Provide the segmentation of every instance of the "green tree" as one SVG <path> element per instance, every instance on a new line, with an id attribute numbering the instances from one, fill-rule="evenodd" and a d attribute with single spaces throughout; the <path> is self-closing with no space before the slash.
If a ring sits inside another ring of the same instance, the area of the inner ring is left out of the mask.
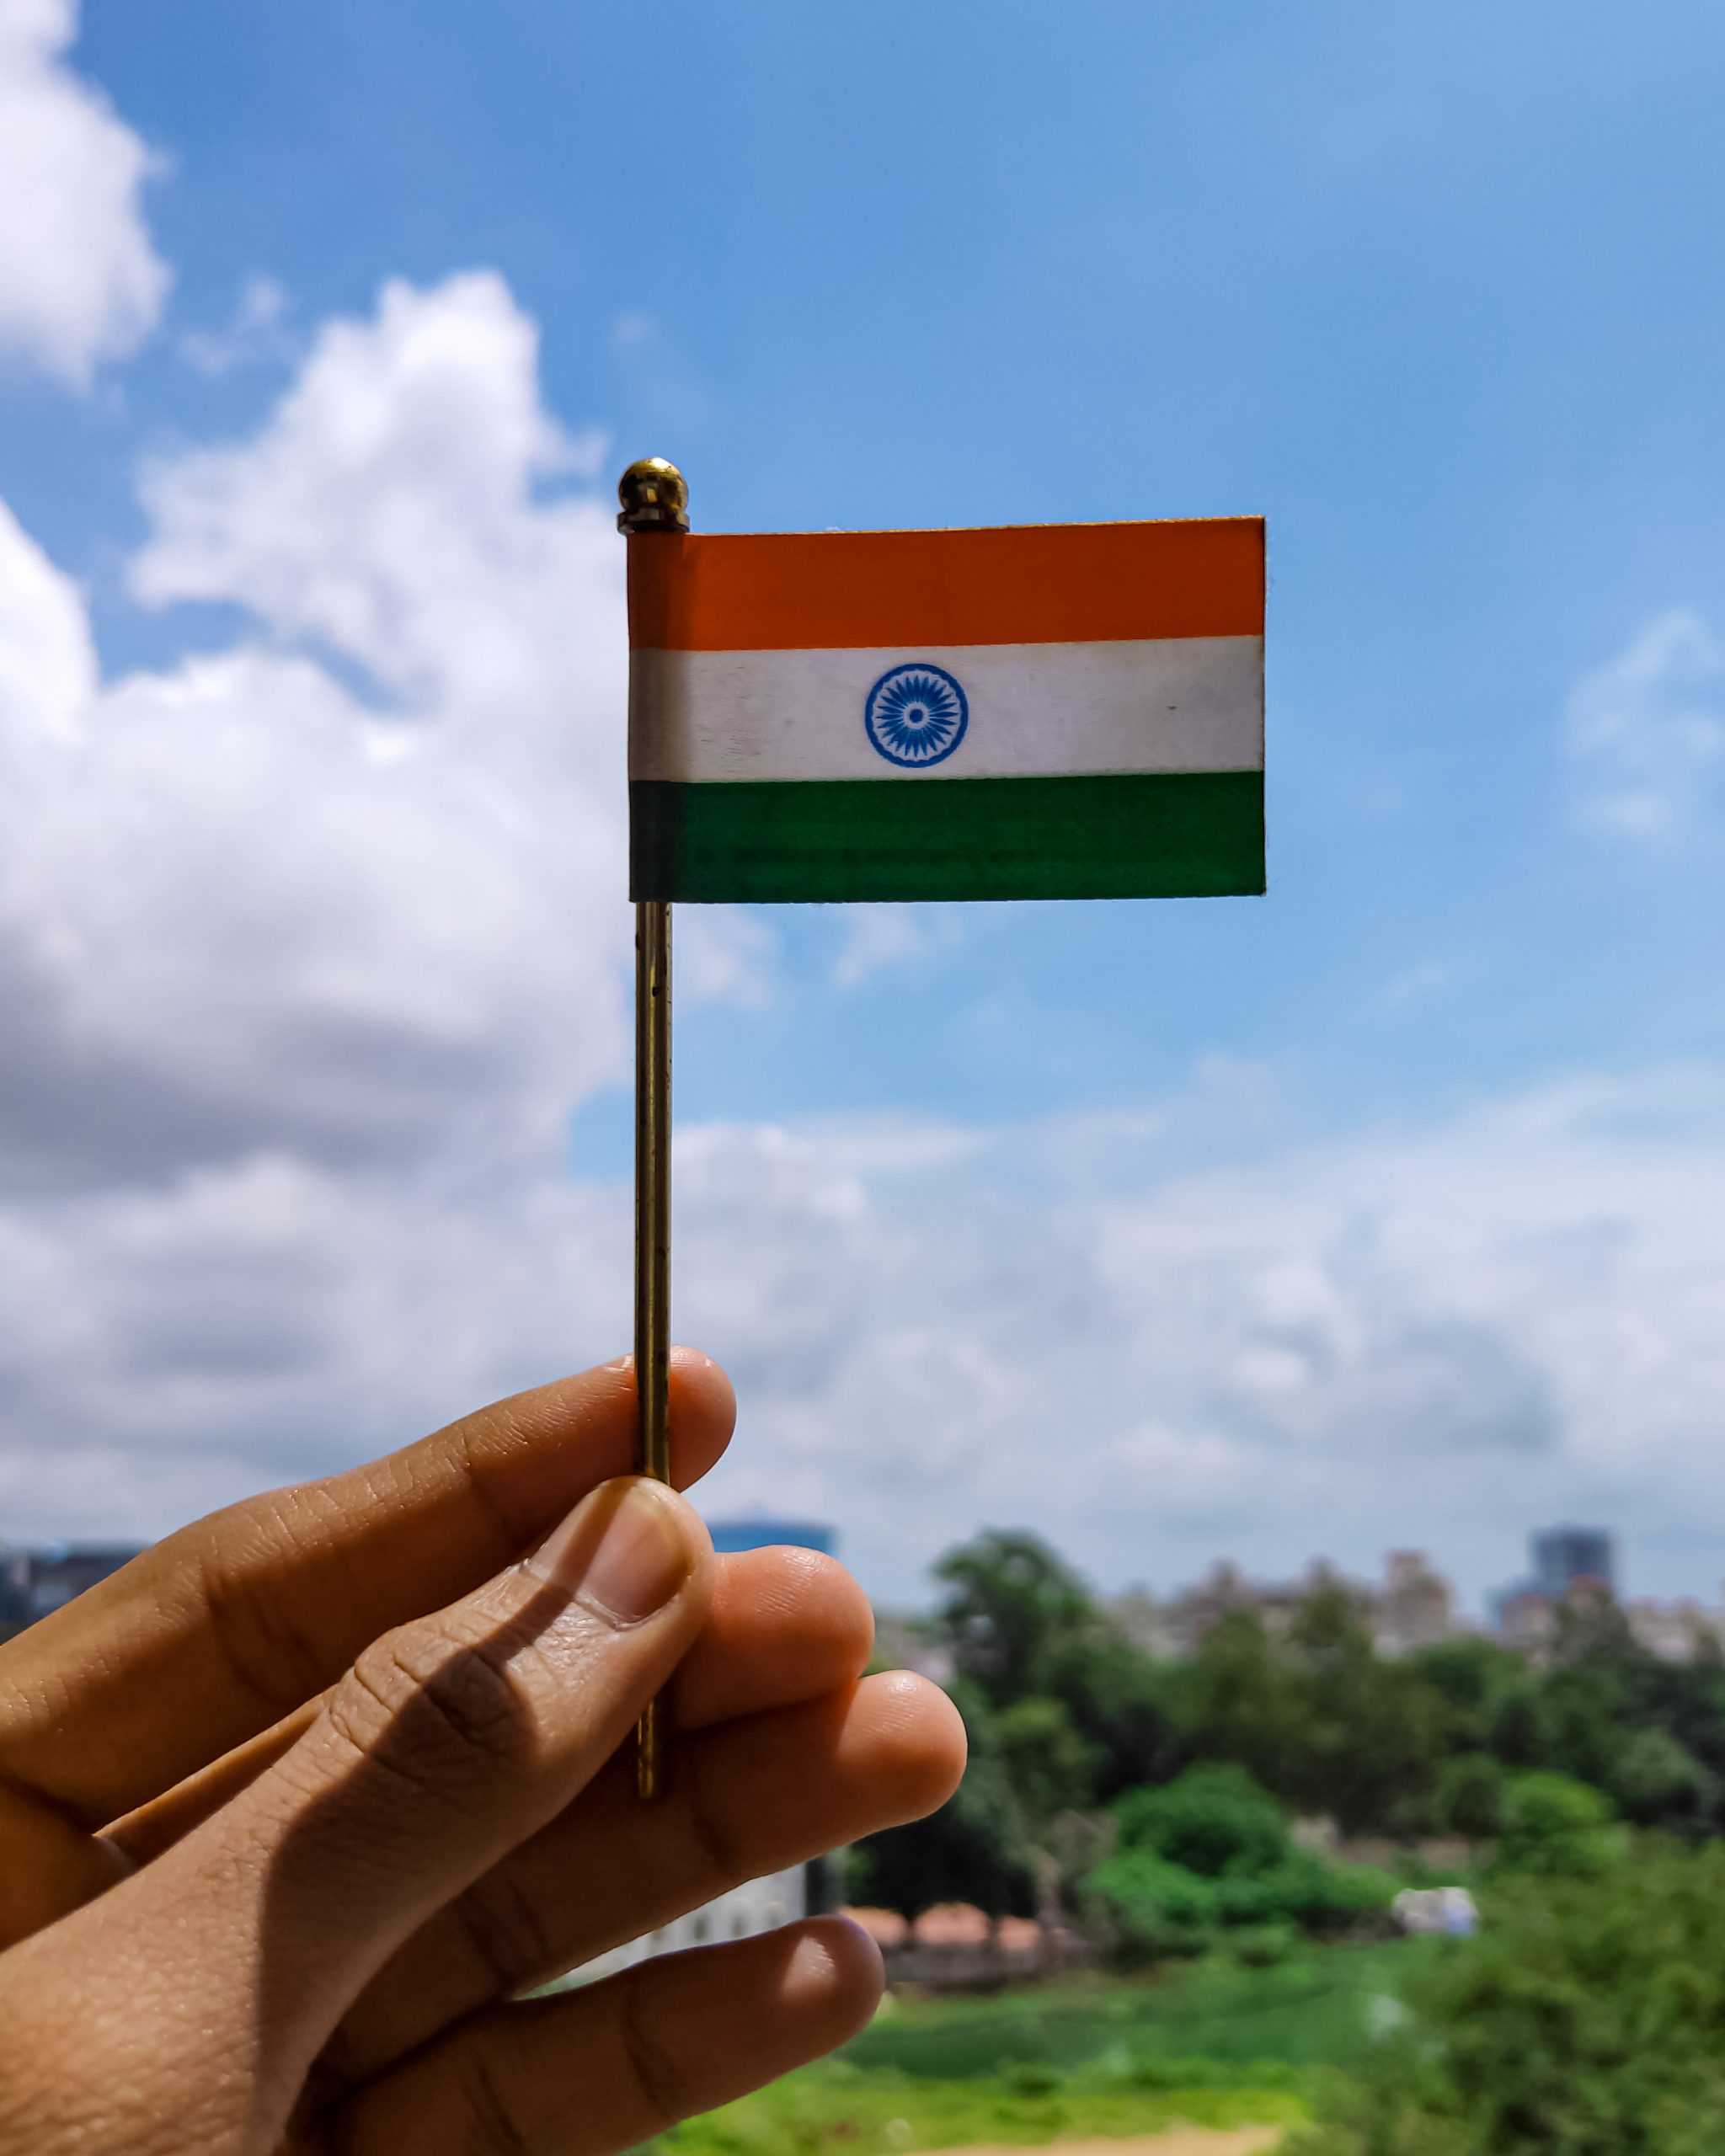
<path id="1" fill-rule="evenodd" d="M 1476 1752 L 1460 1754 L 1448 1762 L 1439 1774 L 1434 1797 L 1433 1813 L 1439 1831 L 1461 1836 L 1473 1843 L 1491 1839 L 1499 1833 L 1503 1822 L 1506 1780 L 1502 1765 L 1487 1753 Z"/>
<path id="2" fill-rule="evenodd" d="M 1540 1709 L 1541 1742 L 1537 1764 L 1599 1786 L 1605 1786 L 1626 1740 L 1632 1662 L 1612 1645 L 1553 1668 L 1541 1686 Z"/>
<path id="3" fill-rule="evenodd" d="M 1349 1832 L 1402 1831 L 1425 1824 L 1433 1779 L 1450 1718 L 1441 1700 L 1414 1668 L 1379 1658 L 1354 1598 L 1340 1587 L 1325 1587 L 1309 1596 L 1296 1614 L 1288 1641 L 1298 1700 L 1299 1742 L 1291 1748 L 1279 1791 L 1303 1812 L 1328 1814 Z"/>
<path id="4" fill-rule="evenodd" d="M 1509 1884 L 1492 1892 L 1481 1936 L 1445 1952 L 1410 1990 L 1411 2020 L 1404 2041 L 1381 2046 L 1330 2094 L 1322 2123 L 1290 2145 L 1286 2156 L 1712 2156 L 1720 2147 L 1725 2042 L 1725 1846 L 1690 1855 L 1666 1847 L 1590 1882 L 1546 1878 Z"/>
<path id="5" fill-rule="evenodd" d="M 937 1620 L 951 1643 L 956 1673 L 980 1689 L 996 1707 L 1003 1707 L 1048 1689 L 1045 1680 L 1051 1660 L 1060 1650 L 1092 1632 L 1097 1621 L 1094 1607 L 1081 1582 L 1041 1540 L 1028 1533 L 989 1532 L 943 1556 L 933 1570 L 948 1591 L 938 1607 Z"/>
<path id="6" fill-rule="evenodd" d="M 1611 1765 L 1610 1790 L 1626 1817 L 1638 1826 L 1690 1834 L 1702 1829 L 1715 1814 L 1718 1796 L 1717 1780 L 1669 1730 L 1647 1726 L 1630 1737 Z"/>
<path id="7" fill-rule="evenodd" d="M 1266 1870 L 1287 1856 L 1292 1846 L 1286 1817 L 1271 1796 L 1239 1767 L 1212 1764 L 1191 1767 L 1163 1787 L 1140 1790 L 1125 1796 L 1115 1808 L 1118 1846 L 1123 1850 L 1147 1852 L 1206 1878 Z"/>
<path id="8" fill-rule="evenodd" d="M 1157 1662 L 1104 1622 L 1087 1630 L 1070 1632 L 1050 1644 L 1044 1660 L 1048 1694 L 1060 1701 L 1089 1749 L 1092 1785 L 1087 1801 L 1101 1806 L 1128 1790 L 1166 1779 L 1185 1763 L 1186 1755 L 1172 1702 L 1179 1673 Z"/>
<path id="9" fill-rule="evenodd" d="M 1226 1613 L 1204 1633 L 1194 1661 L 1179 1672 L 1171 1695 L 1183 1748 L 1188 1758 L 1236 1763 L 1268 1789 L 1284 1794 L 1302 1742 L 1302 1706 L 1290 1669 L 1275 1652 L 1258 1615 L 1251 1611 Z"/>
<path id="10" fill-rule="evenodd" d="M 1466 1735 L 1469 1748 L 1480 1748 L 1486 1741 L 1491 1712 L 1502 1694 L 1527 1682 L 1527 1665 L 1518 1655 L 1480 1635 L 1465 1635 L 1418 1650 L 1407 1657 L 1407 1664 L 1450 1708 L 1458 1735 Z"/>
<path id="11" fill-rule="evenodd" d="M 1506 1787 L 1496 1863 L 1502 1870 L 1549 1877 L 1595 1878 L 1610 1869 L 1623 1851 L 1622 1833 L 1612 1825 L 1612 1806 L 1599 1791 L 1570 1777 L 1548 1771 L 1512 1776 Z"/>
<path id="12" fill-rule="evenodd" d="M 1689 1663 L 1671 1663 L 1651 1656 L 1640 1657 L 1622 1668 L 1623 1713 L 1635 1728 L 1662 1730 L 1677 1741 L 1712 1780 L 1712 1792 L 1704 1809 L 1696 1810 L 1692 1818 L 1667 1815 L 1648 1822 L 1698 1835 L 1725 1832 L 1725 1672 L 1716 1657 L 1711 1660 L 1701 1657 Z"/>
<path id="13" fill-rule="evenodd" d="M 1076 1729 L 1065 1706 L 1058 1700 L 1033 1695 L 1017 1702 L 998 1713 L 996 1726 L 1001 1763 L 1030 1834 L 1041 1843 L 1055 1816 L 1064 1812 L 1081 1809 L 1089 1802 L 1093 1777 L 1092 1748 Z"/>
<path id="14" fill-rule="evenodd" d="M 1493 1697 L 1486 1710 L 1487 1748 L 1509 1769 L 1530 1770 L 1541 1764 L 1548 1749 L 1542 1698 L 1537 1680 L 1524 1668 L 1517 1681 L 1507 1684 Z"/>
<path id="15" fill-rule="evenodd" d="M 1110 1924 L 1128 1960 L 1190 1950 L 1218 1929 L 1244 1926 L 1337 1929 L 1383 1910 L 1394 1886 L 1386 1875 L 1333 1866 L 1294 1846 L 1285 1814 L 1240 1767 L 1211 1765 L 1191 1767 L 1164 1787 L 1130 1793 L 1116 1805 L 1117 1850 L 1090 1874 L 1087 1898 Z"/>

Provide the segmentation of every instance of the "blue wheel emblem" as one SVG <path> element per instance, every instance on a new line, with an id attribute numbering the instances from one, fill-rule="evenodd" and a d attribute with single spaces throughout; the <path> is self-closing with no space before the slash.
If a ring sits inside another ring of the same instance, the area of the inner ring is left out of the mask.
<path id="1" fill-rule="evenodd" d="M 902 766 L 921 769 L 949 757 L 963 740 L 968 724 L 968 701 L 960 683 L 946 670 L 927 661 L 895 666 L 879 678 L 868 693 L 865 705 L 865 727 L 871 744 L 884 758 Z"/>

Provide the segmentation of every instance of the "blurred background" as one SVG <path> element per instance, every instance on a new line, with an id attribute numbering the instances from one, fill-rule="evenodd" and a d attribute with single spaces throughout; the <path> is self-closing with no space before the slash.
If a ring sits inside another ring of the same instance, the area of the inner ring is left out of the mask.
<path id="1" fill-rule="evenodd" d="M 889 1620 L 884 1636 L 963 1693 L 981 1763 L 959 1822 L 861 1857 L 834 1888 L 898 1919 L 956 1901 L 985 1925 L 894 1951 L 1006 1955 L 999 1920 L 1031 1923 L 1035 1970 L 1078 1987 L 1089 2035 L 964 2031 L 937 2060 L 984 2062 L 1001 2117 L 880 2109 L 804 2114 L 903 2147 L 1048 2130 L 1076 2074 L 1094 2124 L 1146 2127 L 1183 2057 L 1274 2065 L 1204 2116 L 1253 2148 L 1318 2101 L 1300 2076 L 1404 2026 L 1391 1896 L 1555 1878 L 1529 1908 L 1626 1983 L 1607 1886 L 1634 1832 L 1704 1847 L 1725 1818 L 1725 458 L 1717 8 L 1114 0 L 654 0 L 633 8 L 308 0 L 293 9 L 0 1 L 0 1594 L 22 1623 L 174 1524 L 248 1490 L 334 1468 L 628 1343 L 630 1124 L 622 567 L 611 488 L 633 456 L 673 456 L 708 531 L 1265 514 L 1269 529 L 1269 894 L 1263 901 L 681 911 L 675 1325 L 732 1369 L 742 1421 L 708 1502 L 745 1540 L 778 1523 L 837 1545 Z M 1454 2147 L 1666 2149 L 1619 2079 L 1539 2135 Z M 1196 2022 L 1146 2036 L 1142 1972 L 1180 1964 Z M 1321 2032 L 1223 2042 L 1212 2024 L 1247 1997 Z M 1338 2149 L 1424 2153 L 1391 2098 Z M 1701 1897 L 1680 1870 L 1662 1908 L 1675 1935 Z M 1488 2133 L 1455 2087 L 1444 2132 Z M 1516 1952 L 1509 1914 L 1467 1951 Z"/>

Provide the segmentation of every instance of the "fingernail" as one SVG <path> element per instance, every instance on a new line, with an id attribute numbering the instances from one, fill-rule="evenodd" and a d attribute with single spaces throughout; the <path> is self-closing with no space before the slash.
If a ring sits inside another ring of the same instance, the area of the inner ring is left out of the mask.
<path id="1" fill-rule="evenodd" d="M 692 1570 L 693 1555 L 674 1509 L 676 1501 L 660 1485 L 644 1479 L 624 1477 L 606 1483 L 590 1494 L 526 1561 L 526 1568 L 563 1588 L 572 1598 L 621 1626 L 644 1621 L 674 1598 Z"/>

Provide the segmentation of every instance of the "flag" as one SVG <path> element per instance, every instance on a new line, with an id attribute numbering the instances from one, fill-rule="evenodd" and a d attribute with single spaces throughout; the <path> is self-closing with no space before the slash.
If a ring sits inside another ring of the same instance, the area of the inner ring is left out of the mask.
<path id="1" fill-rule="evenodd" d="M 1256 518 L 921 531 L 753 535 L 638 532 L 628 540 L 632 895 L 679 901 L 949 899 L 1220 895 L 1263 890 L 1263 523 Z"/>

